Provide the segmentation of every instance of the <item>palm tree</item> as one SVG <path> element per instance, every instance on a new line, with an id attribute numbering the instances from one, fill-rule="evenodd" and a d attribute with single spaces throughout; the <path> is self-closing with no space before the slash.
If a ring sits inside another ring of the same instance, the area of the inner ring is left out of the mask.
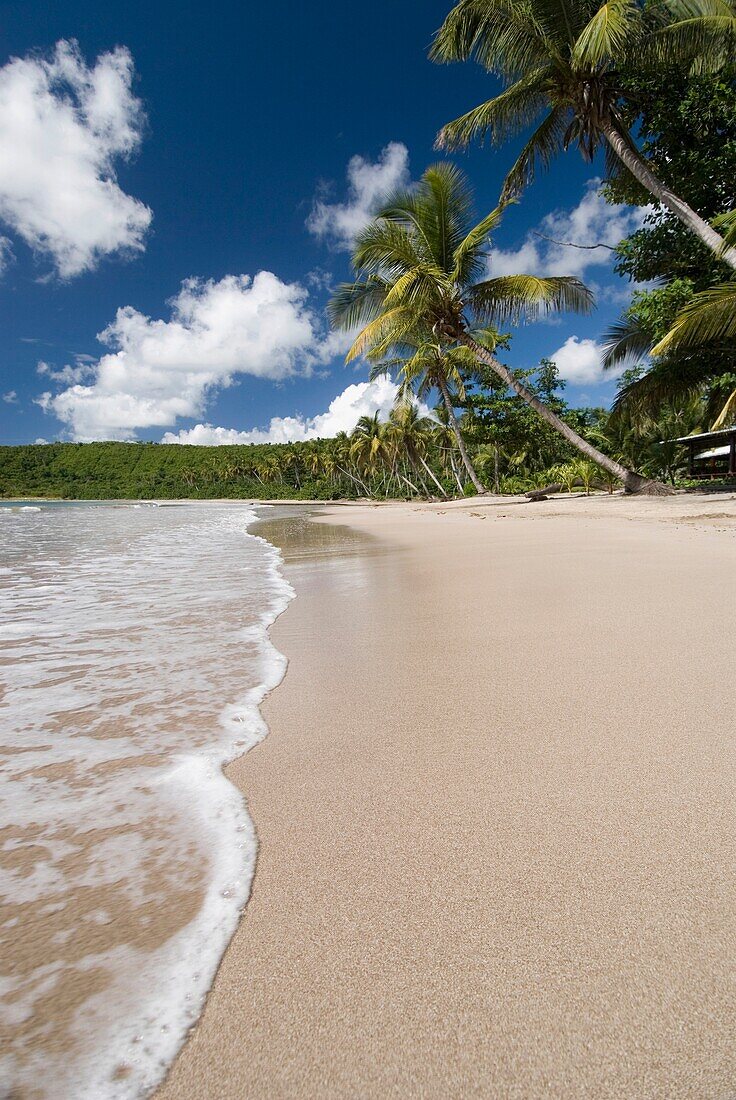
<path id="1" fill-rule="evenodd" d="M 381 357 L 371 370 L 371 380 L 383 373 L 389 368 L 394 369 L 398 367 L 397 378 L 400 388 L 400 396 L 405 397 L 407 393 L 415 393 L 419 399 L 425 399 L 435 387 L 440 393 L 457 445 L 463 464 L 477 492 L 482 495 L 487 492 L 472 463 L 463 439 L 459 422 L 455 412 L 451 389 L 460 401 L 465 400 L 464 377 L 478 373 L 478 363 L 470 349 L 461 345 L 448 347 L 433 337 L 429 330 L 423 340 L 420 334 L 413 339 L 405 338 L 403 343 L 407 350 L 405 356 L 386 361 Z M 495 332 L 490 330 L 485 344 L 494 350 L 497 339 Z M 368 359 L 375 357 L 373 353 L 368 353 Z"/>
<path id="2" fill-rule="evenodd" d="M 362 476 L 368 479 L 375 476 L 382 467 L 384 471 L 388 456 L 388 450 L 384 427 L 377 412 L 372 417 L 365 415 L 359 418 L 351 437 L 350 455 Z"/>
<path id="3" fill-rule="evenodd" d="M 576 142 L 586 160 L 591 161 L 601 142 L 606 141 L 612 169 L 620 162 L 656 200 L 681 220 L 710 249 L 736 268 L 736 247 L 725 248 L 721 236 L 680 197 L 658 179 L 638 150 L 624 120 L 624 109 L 631 98 L 621 85 L 617 70 L 624 64 L 642 68 L 648 65 L 717 68 L 731 56 L 736 39 L 734 10 L 728 0 L 569 0 L 462 0 L 449 14 L 435 38 L 430 57 L 445 62 L 474 58 L 506 83 L 505 91 L 443 127 L 437 143 L 447 149 L 466 147 L 473 139 L 489 135 L 495 144 L 524 131 L 544 114 L 505 180 L 504 197 L 515 195 L 533 178 L 538 164 L 546 168 L 555 154 Z"/>
<path id="4" fill-rule="evenodd" d="M 447 494 L 426 459 L 433 440 L 435 424 L 430 418 L 422 415 L 416 403 L 400 390 L 394 407 L 385 426 L 385 438 L 394 451 L 394 469 L 402 458 L 408 463 L 424 490 L 427 497 L 432 495 L 424 480 L 425 473 L 445 498 Z"/>
<path id="5" fill-rule="evenodd" d="M 453 165 L 441 164 L 428 169 L 415 189 L 399 191 L 356 238 L 353 260 L 357 281 L 339 286 L 329 305 L 333 326 L 344 329 L 363 326 L 346 357 L 348 362 L 365 352 L 378 360 L 403 347 L 417 332 L 430 331 L 434 339 L 451 348 L 460 345 L 471 350 L 476 361 L 483 362 L 572 445 L 620 479 L 628 492 L 642 491 L 647 481 L 594 448 L 523 385 L 484 345 L 488 327 L 523 315 L 532 316 L 555 309 L 589 310 L 593 295 L 575 278 L 516 275 L 487 279 L 480 278 L 488 267 L 486 239 L 501 217 L 499 208 L 473 227 L 471 197 L 462 173 Z"/>
<path id="6" fill-rule="evenodd" d="M 439 458 L 443 473 L 445 477 L 453 477 L 458 486 L 459 493 L 463 493 L 463 487 L 454 455 L 454 451 L 457 445 L 457 437 L 452 427 L 446 406 L 442 403 L 433 410 L 437 420 L 433 430 L 433 442 L 439 453 Z"/>

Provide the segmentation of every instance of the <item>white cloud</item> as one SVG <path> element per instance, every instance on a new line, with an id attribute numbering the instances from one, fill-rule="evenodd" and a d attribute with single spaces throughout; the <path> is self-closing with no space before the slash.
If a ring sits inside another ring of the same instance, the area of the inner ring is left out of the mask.
<path id="1" fill-rule="evenodd" d="M 327 411 L 314 417 L 273 417 L 267 430 L 256 428 L 244 431 L 213 426 L 209 424 L 198 424 L 190 429 L 164 435 L 162 442 L 214 446 L 227 444 L 284 443 L 319 438 L 331 438 L 342 432 L 351 433 L 361 416 L 379 414 L 380 419 L 387 420 L 395 401 L 399 387 L 385 374 L 374 380 L 350 385 L 331 402 Z M 423 404 L 420 409 L 425 416 L 429 411 Z"/>
<path id="2" fill-rule="evenodd" d="M 18 399 L 17 392 L 13 390 L 10 390 L 2 394 L 2 399 L 4 403 L 11 404 L 18 404 Z"/>
<path id="3" fill-rule="evenodd" d="M 316 201 L 306 224 L 309 231 L 319 238 L 327 239 L 335 248 L 350 250 L 356 234 L 366 226 L 384 198 L 395 189 L 409 184 L 408 149 L 402 143 L 391 142 L 383 149 L 377 162 L 373 163 L 358 155 L 351 158 L 347 167 L 348 197 L 347 202 L 331 204 L 321 200 Z"/>
<path id="4" fill-rule="evenodd" d="M 308 292 L 299 284 L 286 284 L 271 272 L 261 271 L 254 277 L 229 275 L 217 282 L 188 279 L 171 303 L 170 320 L 152 319 L 129 306 L 119 310 L 113 323 L 97 337 L 113 350 L 92 365 L 85 361 L 53 373 L 69 386 L 58 394 L 44 393 L 37 402 L 65 423 L 74 440 L 133 439 L 138 428 L 173 425 L 178 417 L 201 417 L 214 389 L 231 385 L 240 374 L 278 381 L 298 373 L 308 374 L 316 364 L 325 362 L 335 354 L 336 340 L 322 332 L 321 323 L 307 305 Z M 83 377 L 91 377 L 90 384 L 80 384 Z M 44 363 L 40 373 L 52 373 Z"/>
<path id="5" fill-rule="evenodd" d="M 602 360 L 603 346 L 592 339 L 581 339 L 574 335 L 569 337 L 562 346 L 548 357 L 555 362 L 562 377 L 573 384 L 593 384 L 615 379 L 618 375 L 615 370 L 603 371 Z"/>
<path id="6" fill-rule="evenodd" d="M 0 218 L 36 252 L 49 256 L 64 279 L 94 268 L 105 254 L 140 251 L 152 216 L 150 209 L 117 186 L 115 161 L 130 155 L 140 143 L 143 120 L 140 102 L 132 93 L 133 61 L 127 49 L 119 47 L 98 57 L 93 67 L 88 67 L 74 42 L 60 41 L 49 59 L 34 57 L 11 59 L 0 71 Z"/>
<path id="7" fill-rule="evenodd" d="M 57 370 L 45 361 L 39 361 L 37 365 L 37 373 L 55 382 L 69 386 L 76 385 L 93 376 L 95 372 L 94 365 L 97 361 L 86 355 L 75 357 L 75 366 L 68 364 Z"/>
<path id="8" fill-rule="evenodd" d="M 518 249 L 506 251 L 494 248 L 490 260 L 490 275 L 495 276 L 524 273 L 545 276 L 569 275 L 582 277 L 589 267 L 600 265 L 610 265 L 612 256 L 611 250 L 625 237 L 641 226 L 649 208 L 610 205 L 597 193 L 601 180 L 593 179 L 588 182 L 586 192 L 576 207 L 569 211 L 558 210 L 546 216 L 539 225 L 539 232 L 556 240 L 588 246 L 601 244 L 608 247 L 581 248 L 567 247 L 543 239 L 529 232 Z"/>
<path id="9" fill-rule="evenodd" d="M 14 254 L 11 240 L 4 236 L 0 236 L 0 274 L 2 274 L 14 259 Z"/>

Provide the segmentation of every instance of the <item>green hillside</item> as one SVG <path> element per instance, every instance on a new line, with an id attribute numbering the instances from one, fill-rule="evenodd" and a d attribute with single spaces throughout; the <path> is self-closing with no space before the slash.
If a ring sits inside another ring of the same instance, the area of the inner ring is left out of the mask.
<path id="1" fill-rule="evenodd" d="M 314 456 L 318 449 L 314 444 L 229 446 L 207 447 L 145 443 L 98 442 L 82 444 L 66 443 L 9 447 L 0 447 L 0 497 L 45 497 L 79 499 L 214 497 L 250 498 L 289 497 L 317 497 L 326 499 L 355 494 L 355 487 L 348 478 L 329 478 L 317 473 Z"/>

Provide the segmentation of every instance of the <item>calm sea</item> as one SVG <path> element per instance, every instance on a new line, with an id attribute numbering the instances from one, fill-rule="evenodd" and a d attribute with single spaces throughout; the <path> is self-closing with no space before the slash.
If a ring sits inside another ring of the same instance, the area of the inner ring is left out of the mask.
<path id="1" fill-rule="evenodd" d="M 97 504 L 0 506 L 0 746 L 4 775 L 0 790 L 2 933 L 0 988 L 0 1096 L 101 1100 L 143 1096 L 161 1079 L 199 1010 L 249 891 L 257 842 L 242 796 L 222 775 L 223 764 L 252 747 L 266 732 L 257 705 L 283 675 L 285 662 L 268 641 L 267 629 L 294 594 L 279 572 L 278 551 L 247 531 L 256 514 L 245 504 L 154 505 Z"/>

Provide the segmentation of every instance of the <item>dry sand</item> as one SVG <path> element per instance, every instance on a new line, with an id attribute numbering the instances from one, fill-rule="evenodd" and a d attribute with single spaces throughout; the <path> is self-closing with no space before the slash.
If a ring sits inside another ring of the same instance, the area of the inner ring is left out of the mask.
<path id="1" fill-rule="evenodd" d="M 731 1098 L 736 1096 L 734 716 L 736 498 L 691 496 L 655 501 L 595 498 L 533 505 L 494 500 L 446 506 L 359 508 L 323 516 L 312 528 L 313 550 L 292 548 L 288 531 L 281 532 L 298 597 L 273 630 L 274 643 L 291 659 L 287 677 L 264 708 L 271 732 L 266 741 L 228 771 L 245 793 L 261 842 L 253 894 L 201 1018 L 157 1100 L 313 1097 Z"/>

